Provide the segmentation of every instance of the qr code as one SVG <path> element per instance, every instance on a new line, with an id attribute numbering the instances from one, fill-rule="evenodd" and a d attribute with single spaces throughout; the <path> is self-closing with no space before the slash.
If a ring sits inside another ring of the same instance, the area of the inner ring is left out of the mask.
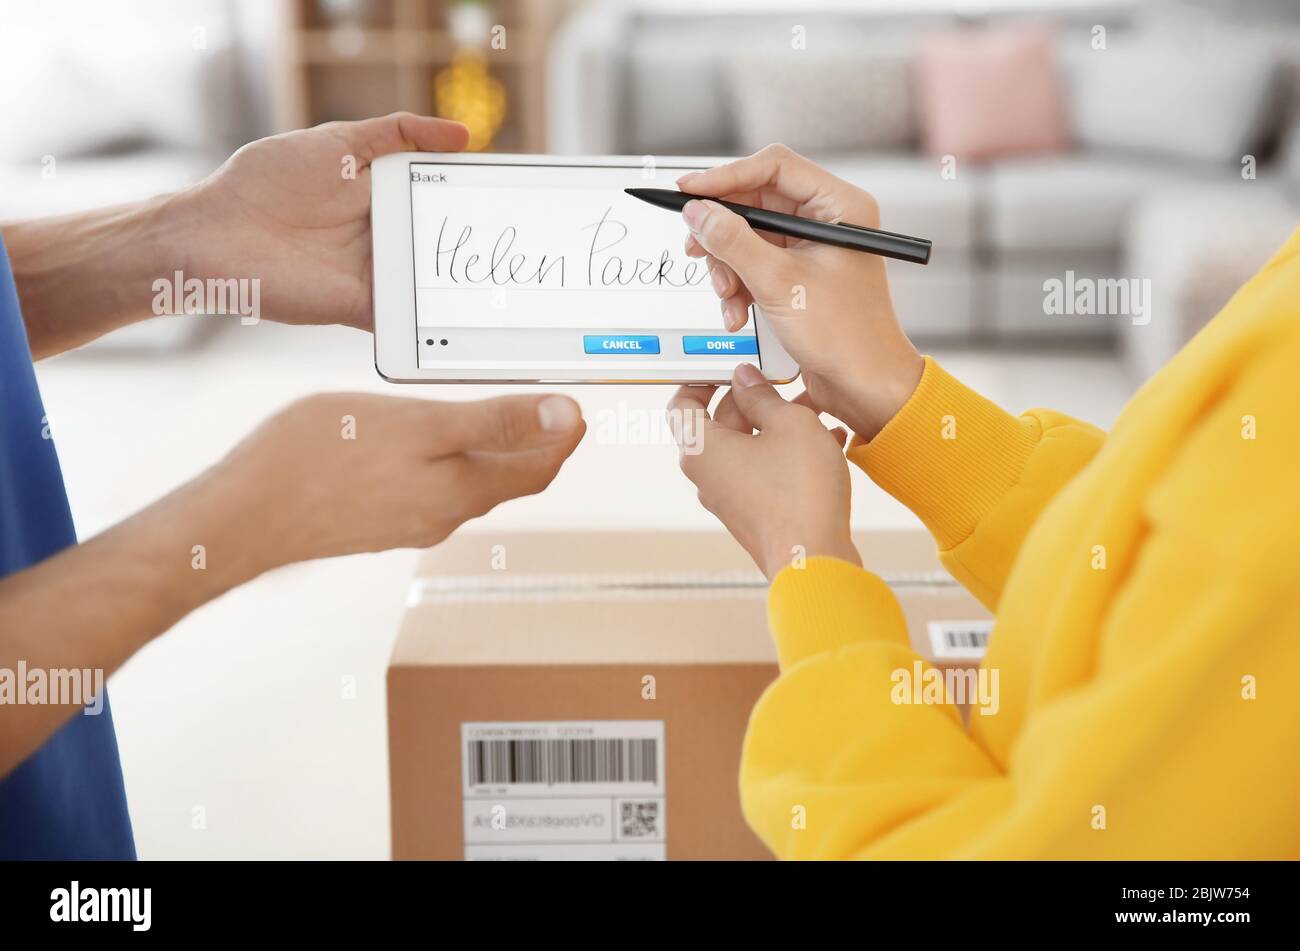
<path id="1" fill-rule="evenodd" d="M 657 837 L 659 833 L 659 801 L 626 801 L 621 804 L 621 826 L 622 836 L 626 838 L 636 838 Z"/>

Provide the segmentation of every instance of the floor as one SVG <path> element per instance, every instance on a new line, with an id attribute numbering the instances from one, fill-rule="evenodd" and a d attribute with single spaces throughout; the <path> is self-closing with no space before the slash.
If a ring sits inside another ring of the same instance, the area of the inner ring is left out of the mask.
<path id="1" fill-rule="evenodd" d="M 146 858 L 386 858 L 389 854 L 384 673 L 416 554 L 406 551 L 322 561 L 276 571 L 197 611 L 136 656 L 110 682 L 139 853 Z M 224 326 L 204 347 L 176 353 L 154 351 L 124 338 L 40 364 L 39 375 L 81 535 L 87 537 L 137 510 L 214 461 L 256 422 L 298 395 L 332 389 L 394 391 L 374 374 L 369 336 L 339 328 L 287 328 L 267 323 L 251 327 Z M 501 506 L 478 524 L 498 528 L 716 528 L 677 469 L 676 454 L 658 420 L 669 391 L 659 387 L 563 388 L 581 402 L 592 431 L 548 492 Z M 1012 410 L 1046 404 L 1106 427 L 1134 388 L 1113 356 L 1097 352 L 1005 353 L 937 350 L 936 356 L 963 380 Z M 909 513 L 855 472 L 854 523 L 860 527 L 900 527 L 916 524 Z M 464 400 L 489 393 L 489 387 L 406 389 L 409 395 Z M 345 697 L 344 678 L 356 678 L 355 698 Z M 186 327 L 146 331 L 146 339 Z"/>

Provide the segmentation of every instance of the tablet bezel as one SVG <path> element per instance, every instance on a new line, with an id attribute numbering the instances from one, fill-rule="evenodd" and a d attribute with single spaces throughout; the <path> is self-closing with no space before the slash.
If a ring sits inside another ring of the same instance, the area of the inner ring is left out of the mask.
<path id="1" fill-rule="evenodd" d="M 618 156 L 582 157 L 513 154 L 482 154 L 401 152 L 383 156 L 371 163 L 372 294 L 376 371 L 392 383 L 649 383 L 653 384 L 726 383 L 730 378 L 719 378 L 716 366 L 693 370 L 673 370 L 664 378 L 647 378 L 641 368 L 614 369 L 593 364 L 590 370 L 563 370 L 560 377 L 542 369 L 535 375 L 521 376 L 518 370 L 418 368 L 418 354 L 409 170 L 411 163 L 498 165 L 556 167 L 646 168 L 649 157 Z M 751 317 L 758 339 L 760 366 L 765 376 L 774 383 L 790 382 L 798 377 L 798 367 L 777 339 L 758 307 L 751 307 Z M 671 173 L 661 177 L 668 188 L 679 174 L 729 161 L 721 158 L 672 156 L 654 158 L 654 171 Z"/>

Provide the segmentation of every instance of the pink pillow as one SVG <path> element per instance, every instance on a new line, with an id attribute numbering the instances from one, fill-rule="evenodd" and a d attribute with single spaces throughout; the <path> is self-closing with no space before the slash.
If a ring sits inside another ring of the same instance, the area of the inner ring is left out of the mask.
<path id="1" fill-rule="evenodd" d="M 1062 93 L 1053 60 L 1053 37 L 1048 28 L 1040 23 L 1020 23 L 931 35 L 922 42 L 917 64 L 922 138 L 928 153 L 975 160 L 1018 154 L 1064 151 L 1068 143 Z"/>

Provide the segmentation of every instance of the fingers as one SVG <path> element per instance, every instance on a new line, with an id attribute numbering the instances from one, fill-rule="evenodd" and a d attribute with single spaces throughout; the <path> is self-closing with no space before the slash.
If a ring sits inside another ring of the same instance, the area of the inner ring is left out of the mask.
<path id="1" fill-rule="evenodd" d="M 824 411 L 815 403 L 806 389 L 794 398 L 791 402 L 808 408 L 819 415 Z"/>
<path id="2" fill-rule="evenodd" d="M 729 395 L 733 397 L 738 410 L 754 428 L 761 431 L 773 425 L 779 416 L 790 410 L 790 406 L 777 392 L 756 367 L 750 364 L 741 364 L 735 371 L 732 388 Z"/>
<path id="3" fill-rule="evenodd" d="M 678 411 L 701 412 L 708 416 L 708 405 L 718 388 L 714 385 L 684 385 L 678 389 L 670 400 L 668 409 Z"/>
<path id="4" fill-rule="evenodd" d="M 679 448 L 692 453 L 699 451 L 705 432 L 715 428 L 715 424 L 708 411 L 708 405 L 719 387 L 711 385 L 690 385 L 680 387 L 669 402 L 666 413 L 670 429 Z"/>
<path id="5" fill-rule="evenodd" d="M 471 515 L 482 515 L 503 501 L 540 493 L 550 485 L 579 442 L 577 437 L 538 448 L 506 453 L 472 451 L 454 458 L 461 472 L 457 490 L 465 494 Z M 438 462 L 440 466 L 452 461 L 445 459 Z"/>
<path id="6" fill-rule="evenodd" d="M 825 220 L 842 220 L 869 227 L 879 227 L 879 210 L 874 198 L 867 192 L 841 179 L 783 145 L 775 144 L 768 146 L 751 156 L 704 171 L 686 174 L 676 182 L 683 191 L 714 197 L 723 197 L 744 204 L 755 204 L 735 196 L 748 192 L 774 192 L 782 198 L 795 203 L 794 207 L 779 210 L 810 215 Z M 771 205 L 771 201 L 763 201 L 764 208 Z"/>
<path id="7" fill-rule="evenodd" d="M 712 287 L 719 299 L 724 300 L 738 293 L 743 285 L 734 271 L 724 262 L 710 255 L 707 259 Z"/>
<path id="8" fill-rule="evenodd" d="M 820 417 L 823 411 L 814 401 L 809 392 L 805 390 L 789 401 L 792 404 L 802 406 L 810 410 Z M 842 450 L 845 448 L 849 439 L 849 432 L 842 426 L 836 426 L 828 429 L 830 433 Z"/>
<path id="9" fill-rule="evenodd" d="M 724 326 L 730 332 L 735 332 L 744 327 L 748 320 L 750 307 L 753 302 L 752 296 L 736 274 L 726 263 L 709 255 L 712 286 L 720 300 Z"/>
<path id="10" fill-rule="evenodd" d="M 690 193 L 718 197 L 771 188 L 783 196 L 801 204 L 809 203 L 830 184 L 840 181 L 812 162 L 783 145 L 773 144 L 752 155 L 705 171 L 689 173 L 676 181 L 682 190 Z"/>
<path id="11" fill-rule="evenodd" d="M 709 254 L 727 265 L 751 291 L 781 280 L 778 276 L 785 271 L 784 251 L 764 240 L 740 217 L 716 202 L 692 200 L 683 209 L 683 218 L 695 239 Z"/>
<path id="12" fill-rule="evenodd" d="M 823 414 L 823 409 L 815 402 L 806 389 L 790 401 L 791 404 L 807 408 L 819 417 Z M 845 449 L 851 436 L 845 427 L 839 425 L 827 428 L 841 449 Z"/>
<path id="13" fill-rule="evenodd" d="M 748 322 L 749 308 L 752 303 L 752 297 L 746 291 L 721 302 L 724 327 L 731 333 L 741 330 Z"/>
<path id="14" fill-rule="evenodd" d="M 578 404 L 566 396 L 533 394 L 505 396 L 481 401 L 461 403 L 429 403 L 426 413 L 433 428 L 434 456 L 468 451 L 517 452 L 569 443 L 576 445 L 585 429 Z"/>
<path id="15" fill-rule="evenodd" d="M 449 152 L 461 151 L 468 142 L 468 129 L 459 123 L 443 119 L 416 115 L 407 111 L 359 121 L 335 123 L 334 128 L 346 138 L 353 153 L 365 164 L 382 155 L 404 151 Z"/>
<path id="16" fill-rule="evenodd" d="M 744 416 L 736 402 L 733 390 L 729 389 L 719 402 L 714 412 L 714 419 L 718 426 L 728 428 L 747 435 L 753 435 L 753 426 Z"/>

